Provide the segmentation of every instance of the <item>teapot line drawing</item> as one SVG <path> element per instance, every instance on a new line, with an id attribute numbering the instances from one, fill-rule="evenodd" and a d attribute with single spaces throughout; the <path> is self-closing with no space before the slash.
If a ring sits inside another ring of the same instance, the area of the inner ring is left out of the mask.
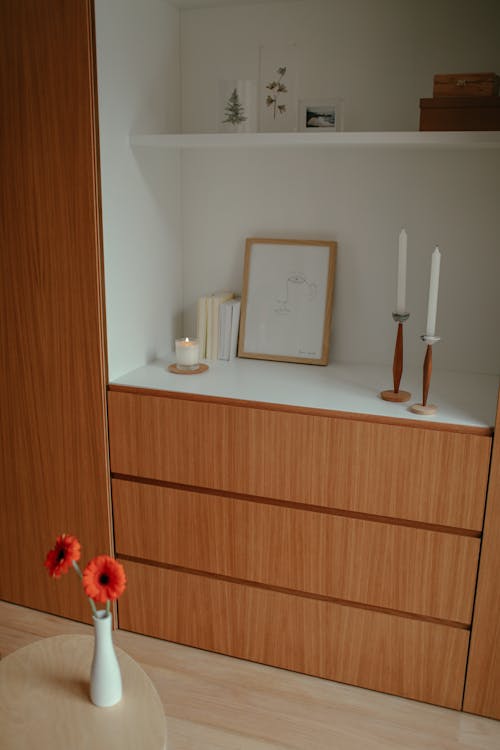
<path id="1" fill-rule="evenodd" d="M 274 309 L 274 312 L 281 315 L 288 314 L 292 311 L 290 305 L 290 285 L 293 285 L 302 290 L 304 299 L 307 303 L 315 299 L 317 292 L 317 284 L 314 282 L 309 282 L 305 275 L 301 272 L 292 271 L 288 276 L 285 283 L 285 295 L 281 298 L 277 298 L 278 307 Z"/>

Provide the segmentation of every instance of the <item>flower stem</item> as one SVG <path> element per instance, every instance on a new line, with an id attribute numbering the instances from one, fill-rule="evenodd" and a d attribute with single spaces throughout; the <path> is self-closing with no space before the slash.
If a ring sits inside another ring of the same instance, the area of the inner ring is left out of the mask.
<path id="1" fill-rule="evenodd" d="M 73 560 L 72 563 L 74 569 L 81 580 L 83 578 L 82 573 L 80 568 L 75 560 Z M 89 596 L 88 598 L 92 612 L 94 616 L 97 616 L 97 610 L 94 602 Z"/>
<path id="2" fill-rule="evenodd" d="M 72 560 L 72 563 L 73 567 L 80 579 L 82 579 L 82 573 L 80 569 L 80 568 L 75 560 Z"/>

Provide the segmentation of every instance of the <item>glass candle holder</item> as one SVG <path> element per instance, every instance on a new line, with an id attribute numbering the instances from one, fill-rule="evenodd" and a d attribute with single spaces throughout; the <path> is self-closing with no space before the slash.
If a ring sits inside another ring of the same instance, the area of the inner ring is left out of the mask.
<path id="1" fill-rule="evenodd" d="M 175 340 L 176 365 L 179 370 L 191 370 L 198 369 L 199 365 L 199 340 L 196 338 L 190 338 L 187 337 Z"/>

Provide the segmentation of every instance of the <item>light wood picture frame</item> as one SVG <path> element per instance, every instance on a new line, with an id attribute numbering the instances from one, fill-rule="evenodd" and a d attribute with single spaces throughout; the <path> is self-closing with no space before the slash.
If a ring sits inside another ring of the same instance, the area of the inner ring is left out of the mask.
<path id="1" fill-rule="evenodd" d="M 334 276 L 337 244 L 332 241 L 249 238 L 246 241 L 238 355 L 242 357 L 323 365 L 328 363 L 333 297 Z"/>

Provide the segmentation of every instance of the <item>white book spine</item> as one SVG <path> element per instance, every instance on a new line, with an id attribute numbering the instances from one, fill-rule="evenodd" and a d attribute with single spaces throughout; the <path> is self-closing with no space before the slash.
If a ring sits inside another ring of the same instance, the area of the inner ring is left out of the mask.
<path id="1" fill-rule="evenodd" d="M 233 359 L 237 356 L 238 340 L 239 328 L 241 305 L 241 300 L 237 298 L 232 306 L 231 327 L 230 333 L 229 352 L 228 359 Z"/>
<path id="2" fill-rule="evenodd" d="M 200 353 L 199 352 L 200 359 L 205 359 L 207 355 L 206 345 L 207 339 L 207 296 L 203 296 L 198 299 L 197 308 L 197 338 L 199 339 Z"/>

